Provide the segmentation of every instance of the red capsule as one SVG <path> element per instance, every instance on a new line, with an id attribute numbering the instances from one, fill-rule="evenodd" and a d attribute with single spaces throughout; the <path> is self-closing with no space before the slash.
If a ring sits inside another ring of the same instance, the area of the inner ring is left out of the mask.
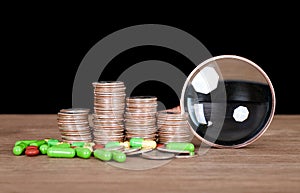
<path id="1" fill-rule="evenodd" d="M 161 143 L 160 143 L 156 145 L 158 146 L 157 147 L 161 148 L 165 147 L 165 145 Z"/>
<path id="2" fill-rule="evenodd" d="M 93 146 L 93 150 L 100 149 L 102 149 L 106 146 L 99 144 L 97 144 Z"/>
<path id="3" fill-rule="evenodd" d="M 38 147 L 36 146 L 28 146 L 27 145 L 26 150 L 31 149 L 38 149 Z"/>
<path id="4" fill-rule="evenodd" d="M 25 151 L 25 155 L 30 156 L 35 156 L 39 154 L 39 150 L 38 149 L 36 146 L 28 146 Z"/>

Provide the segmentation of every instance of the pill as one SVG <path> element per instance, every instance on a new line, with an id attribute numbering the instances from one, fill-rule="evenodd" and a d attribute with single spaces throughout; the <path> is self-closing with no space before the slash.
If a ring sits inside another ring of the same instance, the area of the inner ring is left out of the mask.
<path id="1" fill-rule="evenodd" d="M 36 142 L 38 140 L 20 140 L 15 142 L 15 146 L 19 145 L 21 143 L 25 143 L 27 147 L 30 143 Z"/>
<path id="2" fill-rule="evenodd" d="M 40 153 L 43 154 L 47 154 L 48 146 L 47 144 L 44 144 L 40 146 L 39 149 Z"/>
<path id="3" fill-rule="evenodd" d="M 104 147 L 104 145 L 98 144 L 97 144 L 93 146 L 93 150 L 99 149 L 103 149 Z"/>
<path id="4" fill-rule="evenodd" d="M 77 147 L 83 147 L 85 144 L 85 142 L 74 142 L 70 144 L 72 145 L 70 146 Z"/>
<path id="5" fill-rule="evenodd" d="M 164 144 L 160 143 L 156 145 L 158 146 L 156 147 L 160 148 L 164 147 Z"/>
<path id="6" fill-rule="evenodd" d="M 166 149 L 174 150 L 185 151 L 194 152 L 194 145 L 192 143 L 182 142 L 170 142 L 166 144 Z"/>
<path id="7" fill-rule="evenodd" d="M 53 145 L 53 147 L 64 148 L 70 148 L 71 145 L 68 143 L 58 143 L 57 145 Z"/>
<path id="8" fill-rule="evenodd" d="M 92 152 L 87 148 L 80 147 L 76 147 L 78 148 L 75 148 L 76 152 L 76 155 L 81 158 L 87 159 L 90 158 Z"/>
<path id="9" fill-rule="evenodd" d="M 125 153 L 124 153 L 120 151 L 112 151 L 113 159 L 114 161 L 121 162 L 121 163 L 126 161 L 126 157 Z"/>
<path id="10" fill-rule="evenodd" d="M 66 148 L 58 147 L 52 146 L 54 147 L 49 147 L 47 151 L 47 155 L 50 157 L 59 158 L 73 158 L 76 154 L 76 153 L 75 149 L 70 148 Z"/>
<path id="11" fill-rule="evenodd" d="M 38 147 L 36 146 L 28 146 L 27 145 L 26 150 L 31 149 L 38 149 Z"/>
<path id="12" fill-rule="evenodd" d="M 123 148 L 130 148 L 130 142 L 129 141 L 128 141 L 121 142 L 121 145 L 125 147 Z"/>
<path id="13" fill-rule="evenodd" d="M 109 151 L 102 149 L 96 149 L 94 152 L 94 157 L 95 157 L 103 161 L 110 161 L 112 158 L 112 153 Z"/>
<path id="14" fill-rule="evenodd" d="M 87 148 L 91 151 L 93 152 L 93 146 L 95 146 L 95 143 L 91 142 L 86 142 L 83 147 L 86 148 Z"/>
<path id="15" fill-rule="evenodd" d="M 133 147 L 142 147 L 142 142 L 145 140 L 142 138 L 131 138 L 130 141 L 130 146 Z"/>
<path id="16" fill-rule="evenodd" d="M 17 156 L 22 154 L 26 148 L 27 146 L 27 144 L 23 142 L 19 142 L 21 143 L 18 143 L 18 145 L 14 146 L 13 150 L 13 154 Z"/>
<path id="17" fill-rule="evenodd" d="M 25 151 L 25 155 L 30 156 L 35 156 L 39 154 L 39 151 L 37 146 L 28 146 Z"/>
<path id="18" fill-rule="evenodd" d="M 109 142 L 105 144 L 105 148 L 113 148 L 121 146 L 125 148 L 130 148 L 130 144 L 129 141 L 119 142 L 111 141 L 113 142 Z"/>
<path id="19" fill-rule="evenodd" d="M 119 147 L 120 146 L 120 142 L 110 141 L 112 142 L 109 142 L 105 144 L 105 148 Z"/>
<path id="20" fill-rule="evenodd" d="M 31 146 L 35 146 L 39 147 L 47 142 L 44 140 L 38 140 L 29 144 Z"/>
<path id="21" fill-rule="evenodd" d="M 130 146 L 135 148 L 139 148 L 142 147 L 140 148 L 150 149 L 154 149 L 156 146 L 156 142 L 152 140 L 148 140 L 141 138 L 131 138 L 130 141 Z"/>
<path id="22" fill-rule="evenodd" d="M 45 140 L 47 143 L 49 147 L 56 145 L 60 143 L 59 140 L 55 139 L 45 139 Z"/>

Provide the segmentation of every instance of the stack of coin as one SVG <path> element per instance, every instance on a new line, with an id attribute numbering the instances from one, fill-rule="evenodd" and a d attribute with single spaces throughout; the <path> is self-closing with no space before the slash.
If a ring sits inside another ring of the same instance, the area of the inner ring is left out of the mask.
<path id="1" fill-rule="evenodd" d="M 159 143 L 178 142 L 189 142 L 192 140 L 193 136 L 192 132 L 190 131 L 188 123 L 186 114 L 183 114 L 183 115 L 179 112 L 167 110 L 163 111 L 159 111 L 157 114 L 157 122 L 159 139 Z"/>
<path id="2" fill-rule="evenodd" d="M 72 108 L 68 109 L 61 109 L 57 116 L 58 125 L 62 140 L 69 143 L 74 142 L 82 141 L 85 142 L 91 142 L 92 140 L 92 133 L 91 128 L 90 128 L 88 119 L 90 110 L 89 109 L 79 108 Z"/>
<path id="3" fill-rule="evenodd" d="M 126 139 L 129 139 L 133 137 L 138 137 L 146 139 L 156 140 L 157 136 L 156 116 L 157 110 L 157 98 L 153 96 L 137 96 L 133 97 L 127 97 L 126 100 L 125 123 L 126 135 Z"/>
<path id="4" fill-rule="evenodd" d="M 94 92 L 94 105 L 93 124 L 93 128 L 94 142 L 97 144 L 105 144 L 110 141 L 124 141 L 124 122 L 125 100 L 126 95 L 125 90 L 126 88 L 123 82 L 119 81 L 103 81 L 99 82 L 93 82 Z"/>

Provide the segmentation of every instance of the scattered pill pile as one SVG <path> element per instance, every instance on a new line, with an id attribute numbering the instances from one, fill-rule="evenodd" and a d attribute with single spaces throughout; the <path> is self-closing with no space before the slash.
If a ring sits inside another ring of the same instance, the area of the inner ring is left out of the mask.
<path id="1" fill-rule="evenodd" d="M 115 150 L 108 150 L 102 149 L 102 151 L 98 151 L 98 149 L 92 149 L 96 144 L 89 142 L 76 142 L 70 143 L 62 142 L 56 139 L 46 139 L 42 140 L 25 140 L 17 141 L 14 146 L 13 150 L 13 154 L 17 156 L 24 154 L 28 156 L 46 155 L 52 158 L 72 158 L 76 157 L 76 156 L 80 158 L 87 159 L 91 157 L 92 153 L 94 154 L 94 157 L 104 161 L 108 161 L 112 159 L 118 162 L 125 162 L 127 156 L 123 152 Z"/>
<path id="2" fill-rule="evenodd" d="M 126 156 L 136 155 L 151 151 L 156 149 L 162 152 L 175 153 L 188 153 L 191 157 L 195 155 L 194 150 L 194 146 L 192 143 L 178 142 L 172 142 L 165 144 L 156 144 L 156 141 L 140 138 L 131 138 L 130 141 L 120 142 L 111 141 L 103 145 L 96 144 L 92 142 L 75 142 L 69 143 L 57 140 L 57 139 L 29 140 L 22 140 L 15 142 L 12 153 L 17 156 L 25 154 L 27 156 L 46 155 L 51 158 L 72 158 L 77 157 L 87 159 L 92 156 L 103 161 L 111 161 L 111 160 L 122 163 L 126 161 Z"/>

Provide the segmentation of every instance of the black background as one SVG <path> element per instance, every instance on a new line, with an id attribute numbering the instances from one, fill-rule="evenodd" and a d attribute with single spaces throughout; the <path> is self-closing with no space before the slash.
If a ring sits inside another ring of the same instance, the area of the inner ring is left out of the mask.
<path id="1" fill-rule="evenodd" d="M 218 20 L 189 22 L 185 21 L 181 22 L 164 22 L 160 21 L 144 22 L 104 23 L 102 19 L 91 21 L 66 18 L 40 18 L 36 16 L 28 18 L 22 16 L 14 20 L 7 21 L 4 29 L 3 42 L 4 50 L 2 65 L 1 88 L 1 104 L 0 113 L 57 113 L 60 109 L 72 107 L 72 86 L 78 66 L 89 49 L 104 37 L 117 30 L 134 25 L 149 23 L 155 23 L 169 25 L 184 30 L 200 40 L 213 56 L 228 54 L 238 55 L 250 59 L 261 67 L 268 75 L 272 82 L 275 89 L 277 101 L 276 114 L 293 114 L 300 113 L 299 99 L 298 62 L 296 58 L 299 51 L 298 44 L 298 32 L 296 28 L 299 23 L 296 19 L 292 19 L 288 17 L 275 17 L 242 19 Z M 163 60 L 176 66 L 183 63 L 188 65 L 189 61 L 181 55 L 170 50 L 152 47 L 144 47 L 134 49 L 116 57 L 109 65 L 129 65 L 141 61 L 151 59 Z M 170 94 L 162 91 L 166 91 L 166 87 L 153 84 L 140 86 L 142 88 L 134 94 L 155 94 L 162 98 Z M 178 102 L 176 98 L 165 102 L 167 107 L 176 106 Z M 101 79 L 113 79 L 114 74 L 108 71 L 106 75 L 101 75 Z M 150 93 L 146 86 L 157 88 L 155 93 Z M 184 70 L 187 75 L 193 70 L 188 67 Z"/>

